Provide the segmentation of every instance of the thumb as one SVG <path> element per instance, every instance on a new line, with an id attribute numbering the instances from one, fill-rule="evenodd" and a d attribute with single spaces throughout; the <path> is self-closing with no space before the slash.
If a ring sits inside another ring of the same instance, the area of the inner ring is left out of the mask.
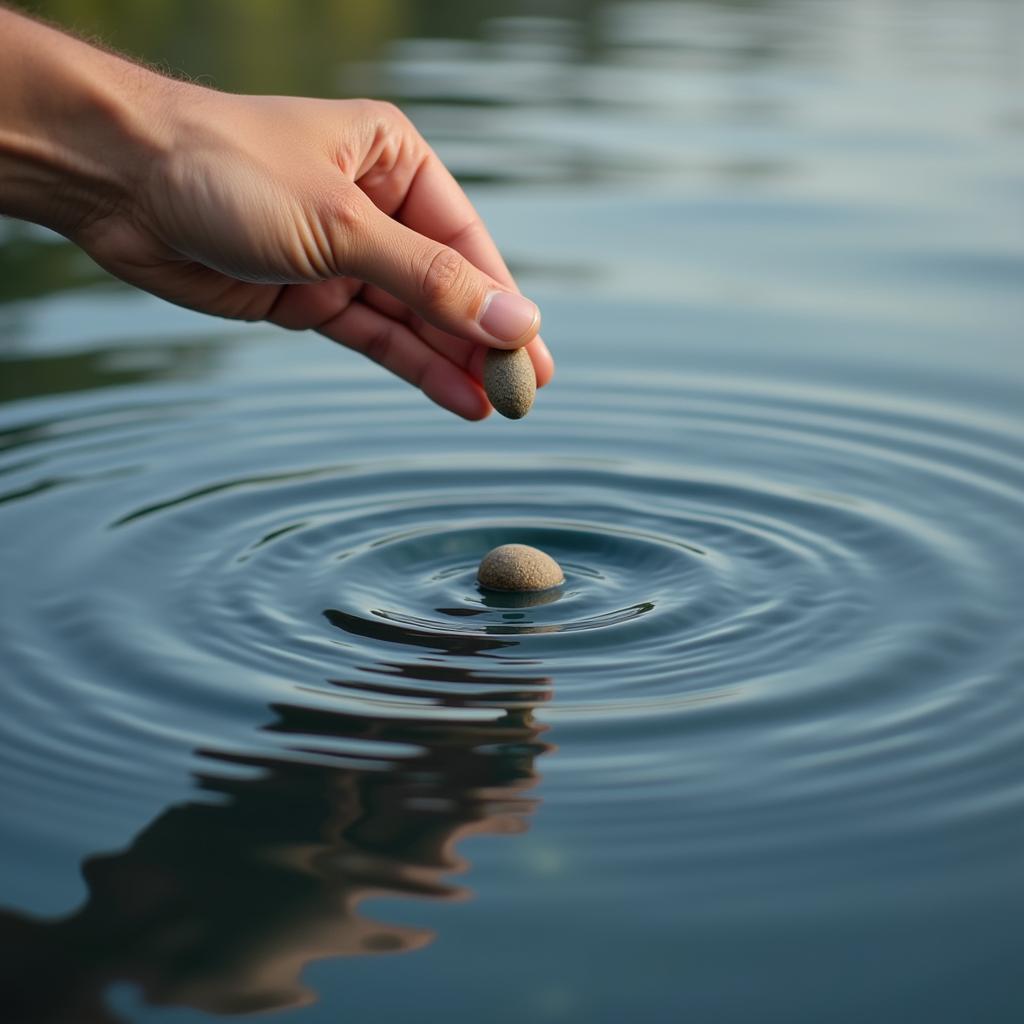
<path id="1" fill-rule="evenodd" d="M 516 348 L 529 342 L 539 331 L 540 312 L 534 303 L 479 270 L 455 249 L 421 235 L 383 213 L 367 198 L 360 217 L 362 227 L 350 241 L 345 261 L 345 272 L 380 287 L 403 302 L 430 324 L 450 334 L 496 348 Z"/>

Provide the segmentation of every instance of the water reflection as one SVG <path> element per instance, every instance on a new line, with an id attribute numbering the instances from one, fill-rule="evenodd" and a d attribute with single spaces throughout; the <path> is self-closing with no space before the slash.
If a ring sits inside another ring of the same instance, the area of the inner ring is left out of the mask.
<path id="1" fill-rule="evenodd" d="M 489 652 L 516 646 L 516 641 L 505 641 L 464 633 L 451 633 L 429 628 L 418 628 L 405 622 L 388 621 L 387 613 L 378 610 L 375 618 L 360 616 L 338 609 L 328 609 L 324 613 L 326 619 L 334 626 L 350 634 L 383 642 L 423 648 L 459 657 L 487 657 Z"/>
<path id="2" fill-rule="evenodd" d="M 54 236 L 17 221 L 0 222 L 0 305 L 13 301 L 22 301 L 42 295 L 68 290 L 106 280 L 105 275 L 77 248 L 64 244 Z"/>
<path id="3" fill-rule="evenodd" d="M 112 1024 L 119 1019 L 104 1005 L 104 991 L 114 983 L 135 983 L 149 1004 L 186 1006 L 217 1013 L 241 1013 L 300 1005 L 315 998 L 299 981 L 305 965 L 316 959 L 412 951 L 432 942 L 433 931 L 378 921 L 361 912 L 368 898 L 418 897 L 452 900 L 468 894 L 446 877 L 469 866 L 455 850 L 466 835 L 522 832 L 538 800 L 527 793 L 536 780 L 535 758 L 550 749 L 521 694 L 509 692 L 507 709 L 499 708 L 485 721 L 369 717 L 280 704 L 265 732 L 289 737 L 287 758 L 200 751 L 212 766 L 197 776 L 198 786 L 215 801 L 194 801 L 168 809 L 147 826 L 125 850 L 86 858 L 81 868 L 90 894 L 83 906 L 66 918 L 39 919 L 11 911 L 0 912 L 0 941 L 5 951 L 0 974 L 0 1002 L 9 1021 Z"/>
<path id="4" fill-rule="evenodd" d="M 564 592 L 564 584 L 543 591 L 523 592 L 489 590 L 483 587 L 479 588 L 480 599 L 485 609 L 502 609 L 511 611 L 539 607 L 553 603 L 561 598 Z M 439 612 L 449 612 L 449 609 L 438 609 Z"/>
<path id="5" fill-rule="evenodd" d="M 36 354 L 22 358 L 0 358 L 0 402 L 17 401 L 42 395 L 77 392 L 121 385 L 127 385 L 192 373 L 208 372 L 215 361 L 216 353 L 212 345 L 202 340 L 172 344 L 159 339 L 161 344 L 126 345 L 94 348 L 87 351 L 66 352 L 43 358 Z"/>

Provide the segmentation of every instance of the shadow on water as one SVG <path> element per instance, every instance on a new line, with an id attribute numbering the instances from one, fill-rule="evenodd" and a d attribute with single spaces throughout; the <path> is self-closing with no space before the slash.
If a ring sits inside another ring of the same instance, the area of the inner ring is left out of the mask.
<path id="1" fill-rule="evenodd" d="M 522 833 L 538 800 L 526 792 L 536 783 L 535 758 L 550 750 L 522 695 L 510 692 L 488 721 L 364 716 L 276 703 L 265 733 L 290 737 L 288 758 L 199 750 L 208 763 L 231 766 L 232 775 L 212 767 L 197 774 L 197 786 L 216 801 L 193 801 L 167 809 L 140 832 L 125 850 L 88 857 L 81 865 L 89 896 L 79 909 L 64 918 L 46 919 L 0 910 L 0 945 L 6 950 L 0 970 L 0 998 L 5 1020 L 59 1024 L 117 1024 L 121 1019 L 104 1005 L 110 985 L 133 982 L 148 1003 L 235 1014 L 298 1006 L 316 999 L 299 981 L 303 968 L 316 959 L 414 951 L 433 941 L 432 930 L 381 922 L 362 914 L 361 905 L 370 898 L 463 899 L 470 893 L 446 877 L 469 868 L 455 848 L 467 835 Z M 358 751 L 338 756 L 338 744 Z M 534 692 L 532 705 L 548 696 Z"/>

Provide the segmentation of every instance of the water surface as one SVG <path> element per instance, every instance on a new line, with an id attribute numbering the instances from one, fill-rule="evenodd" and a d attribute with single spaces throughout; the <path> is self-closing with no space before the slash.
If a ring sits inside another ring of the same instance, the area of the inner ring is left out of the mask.
<path id="1" fill-rule="evenodd" d="M 264 13 L 188 35 L 153 2 L 149 30 L 109 21 L 112 37 L 235 87 L 388 95 L 400 100 L 470 189 L 544 319 L 560 372 L 526 421 L 461 424 L 358 358 L 317 339 L 200 318 L 104 281 L 76 252 L 44 233 L 6 223 L 0 255 L 1 779 L 0 984 L 11 1021 L 196 1022 L 264 1009 L 273 1021 L 404 1020 L 1020 1021 L 1024 1007 L 1017 957 L 1024 848 L 1024 429 L 1021 16 L 1013 2 L 889 3 L 377 5 L 373 17 L 320 12 L 347 42 L 334 53 L 310 28 Z M 473 579 L 479 556 L 505 540 L 541 545 L 566 568 L 566 585 L 534 601 L 483 593 Z"/>

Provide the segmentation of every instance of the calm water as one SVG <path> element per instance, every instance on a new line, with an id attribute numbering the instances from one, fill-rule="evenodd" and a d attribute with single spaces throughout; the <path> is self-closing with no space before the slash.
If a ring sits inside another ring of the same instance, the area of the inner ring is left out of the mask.
<path id="1" fill-rule="evenodd" d="M 115 41 L 232 87 L 396 96 L 467 184 L 530 294 L 541 302 L 560 373 L 526 422 L 458 423 L 370 365 L 322 340 L 200 318 L 106 282 L 74 251 L 44 233 L 5 223 L 0 248 L 0 780 L 0 998 L 6 1022 L 173 1024 L 270 1008 L 272 1021 L 1016 1022 L 1024 1018 L 1019 942 L 1024 905 L 1024 397 L 1024 92 L 1020 3 L 395 4 L 330 6 L 303 26 L 270 5 L 197 7 L 198 28 L 155 1 L 133 27 L 114 4 L 89 6 Z M 540 544 L 567 568 L 566 586 L 534 603 L 483 595 L 473 581 L 480 554 L 503 540 Z M 67 20 L 80 5 L 49 5 Z"/>

